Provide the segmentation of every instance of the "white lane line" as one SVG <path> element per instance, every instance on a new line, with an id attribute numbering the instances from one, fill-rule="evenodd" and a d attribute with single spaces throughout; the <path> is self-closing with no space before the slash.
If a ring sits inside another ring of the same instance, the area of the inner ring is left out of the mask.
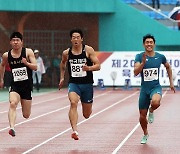
<path id="1" fill-rule="evenodd" d="M 131 136 L 136 130 L 140 125 L 140 123 L 138 123 L 132 130 L 124 139 L 112 153 L 112 154 L 116 154 L 124 144 Z M 167 89 L 162 96 L 163 97 L 166 95 L 167 91 Z"/>
<path id="2" fill-rule="evenodd" d="M 37 94 L 33 94 L 32 96 L 33 98 L 36 97 L 45 95 L 55 93 L 58 91 L 53 91 L 51 92 L 43 92 L 38 94 L 37 92 Z M 6 103 L 10 102 L 6 100 L 7 101 L 0 101 L 0 104 Z M 7 93 L 9 93 L 8 90 Z M 9 98 L 10 97 L 6 98 L 9 99 Z"/>
<path id="3" fill-rule="evenodd" d="M 68 106 L 65 106 L 61 108 L 48 112 L 44 114 L 42 114 L 33 118 L 29 119 L 26 120 L 16 124 L 14 125 L 17 126 L 28 122 L 42 117 L 48 115 L 59 111 L 65 109 L 69 107 L 71 105 L 66 105 Z M 93 98 L 97 98 L 105 95 L 111 91 L 107 91 L 109 92 L 106 92 L 102 94 L 96 96 Z M 9 129 L 9 127 L 4 127 L 6 128 L 0 129 L 0 133 L 1 132 L 5 130 Z"/>
<path id="4" fill-rule="evenodd" d="M 65 96 L 57 97 L 50 99 L 38 102 L 39 103 L 33 103 L 32 101 L 32 106 L 36 105 L 47 102 L 56 100 L 57 99 L 63 98 L 68 96 L 66 94 Z M 7 111 L 1 111 L 0 114 L 9 112 Z M 17 107 L 17 110 L 23 108 L 21 107 Z"/>
<path id="5" fill-rule="evenodd" d="M 112 154 L 116 154 L 124 144 L 131 136 L 136 130 L 140 125 L 140 123 L 138 123 L 133 129 L 125 138 L 119 145 L 112 153 Z"/>
<path id="6" fill-rule="evenodd" d="M 122 102 L 130 98 L 138 93 L 138 92 L 139 91 L 135 92 L 132 94 L 128 96 L 117 102 L 116 102 L 113 104 L 100 111 L 96 113 L 91 116 L 90 117 L 90 118 L 84 120 L 78 123 L 77 125 L 79 125 L 93 118 L 103 112 L 109 109 Z M 50 141 L 56 138 L 70 130 L 71 130 L 71 127 L 58 134 L 50 138 L 39 144 L 38 144 L 30 149 L 22 153 L 22 154 L 26 154 L 34 150 Z"/>
<path id="7" fill-rule="evenodd" d="M 37 103 L 33 103 L 35 101 L 32 101 L 32 102 L 32 106 L 41 104 L 42 103 L 43 103 L 56 100 L 56 99 L 60 99 L 68 96 L 67 93 L 65 96 L 57 97 L 43 101 L 41 101 Z M 0 111 L 0 114 L 6 113 L 9 111 L 7 110 L 5 111 Z M 99 96 L 103 95 L 112 91 L 107 91 L 109 92 L 106 92 L 102 94 L 98 95 Z M 23 108 L 21 106 L 16 108 L 18 109 L 16 110 Z M 96 98 L 95 96 L 94 98 Z M 39 95 L 38 94 L 38 96 L 39 96 Z"/>
<path id="8" fill-rule="evenodd" d="M 50 112 L 48 112 L 44 114 L 42 114 L 33 118 L 29 119 L 28 119 L 17 124 L 15 124 L 15 126 L 22 125 L 20 124 L 26 123 L 33 120 L 37 119 L 50 114 L 53 113 L 54 113 L 67 108 L 70 106 L 68 105 L 69 106 L 65 106 L 56 110 L 54 110 Z M 0 133 L 1 132 L 5 130 L 10 128 L 8 127 L 4 127 L 6 128 L 0 129 Z"/>

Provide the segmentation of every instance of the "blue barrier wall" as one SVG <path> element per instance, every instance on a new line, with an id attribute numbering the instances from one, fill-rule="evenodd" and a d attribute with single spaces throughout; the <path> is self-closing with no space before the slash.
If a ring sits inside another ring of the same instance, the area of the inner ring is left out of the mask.
<path id="1" fill-rule="evenodd" d="M 156 50 L 180 50 L 180 32 L 171 30 L 164 25 L 150 18 L 143 14 L 138 10 L 128 5 L 121 0 L 0 0 L 0 11 L 7 11 L 38 12 L 68 12 L 75 13 L 73 12 L 84 13 L 99 13 L 99 23 L 93 23 L 99 25 L 99 51 L 132 51 L 143 50 L 142 43 L 142 38 L 145 34 L 150 33 L 154 35 L 157 41 L 156 44 L 157 45 Z"/>
<path id="2" fill-rule="evenodd" d="M 114 12 L 115 10 L 115 1 L 117 0 L 0 0 L 0 10 L 3 11 L 12 11 L 37 12 L 81 12 L 86 13 L 84 12 L 93 13 L 107 13 Z"/>
<path id="3" fill-rule="evenodd" d="M 164 51 L 171 50 L 180 50 L 180 32 L 178 31 L 174 31 L 170 29 L 164 25 L 155 20 L 150 18 L 143 14 L 138 10 L 126 4 L 120 0 L 116 0 L 116 13 L 112 14 L 100 14 L 99 17 L 99 45 L 100 51 L 117 51 L 121 50 L 128 51 L 143 50 L 142 42 L 142 38 L 145 34 L 150 33 L 154 35 L 156 39 L 156 49 L 159 50 L 166 50 Z"/>

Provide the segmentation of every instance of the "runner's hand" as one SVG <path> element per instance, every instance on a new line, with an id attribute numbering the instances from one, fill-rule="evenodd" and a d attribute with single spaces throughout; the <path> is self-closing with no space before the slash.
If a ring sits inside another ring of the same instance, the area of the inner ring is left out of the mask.
<path id="1" fill-rule="evenodd" d="M 28 62 L 27 62 L 26 58 L 22 58 L 22 64 L 23 62 L 26 66 Z"/>
<path id="2" fill-rule="evenodd" d="M 59 90 L 62 88 L 64 83 L 64 79 L 60 79 L 59 86 Z"/>
<path id="3" fill-rule="evenodd" d="M 175 93 L 175 89 L 174 85 L 170 85 L 171 90 Z"/>
<path id="4" fill-rule="evenodd" d="M 83 71 L 91 71 L 90 68 L 91 66 L 84 65 L 82 68 Z"/>

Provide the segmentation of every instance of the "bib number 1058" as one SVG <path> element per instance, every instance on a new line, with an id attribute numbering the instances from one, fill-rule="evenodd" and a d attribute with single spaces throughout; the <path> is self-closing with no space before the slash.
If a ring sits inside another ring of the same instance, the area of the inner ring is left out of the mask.
<path id="1" fill-rule="evenodd" d="M 13 76 L 14 82 L 26 80 L 28 79 L 27 70 L 27 68 L 25 67 L 20 68 L 12 69 Z"/>

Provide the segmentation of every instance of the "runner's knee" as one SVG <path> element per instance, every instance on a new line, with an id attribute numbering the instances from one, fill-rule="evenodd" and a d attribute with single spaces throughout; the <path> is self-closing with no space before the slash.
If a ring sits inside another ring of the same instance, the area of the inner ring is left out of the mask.
<path id="1" fill-rule="evenodd" d="M 139 121 L 146 121 L 147 119 L 146 118 L 146 114 L 145 113 L 141 113 L 139 119 Z"/>
<path id="2" fill-rule="evenodd" d="M 90 114 L 83 113 L 84 118 L 88 119 L 90 116 Z"/>
<path id="3" fill-rule="evenodd" d="M 84 118 L 88 119 L 90 116 L 92 112 L 92 111 L 88 112 L 83 112 L 83 114 Z"/>
<path id="4" fill-rule="evenodd" d="M 160 101 L 158 100 L 153 100 L 151 104 L 151 107 L 154 109 L 158 108 L 160 105 Z"/>
<path id="5" fill-rule="evenodd" d="M 77 108 L 78 103 L 75 101 L 71 101 L 71 108 Z"/>
<path id="6" fill-rule="evenodd" d="M 29 113 L 23 113 L 23 117 L 27 119 L 31 116 L 30 115 Z"/>
<path id="7" fill-rule="evenodd" d="M 14 101 L 11 101 L 10 104 L 10 108 L 12 109 L 16 109 L 17 105 L 18 104 Z"/>

